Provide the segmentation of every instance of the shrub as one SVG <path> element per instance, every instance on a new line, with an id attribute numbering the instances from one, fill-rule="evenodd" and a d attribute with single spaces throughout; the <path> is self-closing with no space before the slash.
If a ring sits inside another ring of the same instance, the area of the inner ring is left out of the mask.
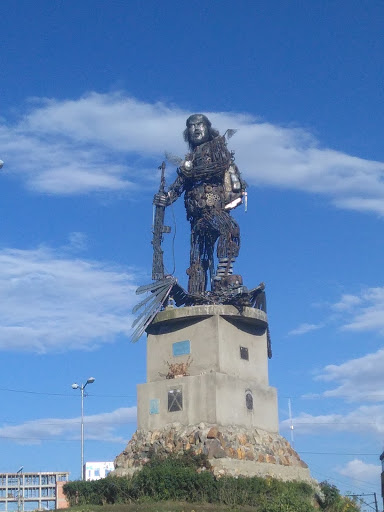
<path id="1" fill-rule="evenodd" d="M 166 500 L 196 502 L 207 502 L 234 507 L 239 506 L 252 506 L 259 512 L 314 512 L 315 493 L 311 485 L 301 482 L 283 482 L 274 478 L 242 477 L 237 478 L 226 476 L 216 479 L 209 470 L 210 466 L 207 456 L 188 453 L 181 456 L 172 455 L 164 459 L 153 455 L 148 463 L 130 478 L 110 476 L 94 482 L 76 481 L 65 484 L 64 491 L 71 506 L 76 505 L 102 505 L 144 500 L 162 501 Z M 337 488 L 327 482 L 322 482 L 321 487 L 324 497 L 319 506 L 326 512 L 358 512 L 360 509 L 356 502 L 346 497 L 341 496 Z"/>
<path id="2" fill-rule="evenodd" d="M 359 504 L 353 499 L 346 496 L 342 496 L 336 486 L 331 484 L 326 481 L 320 482 L 320 487 L 325 498 L 320 502 L 320 507 L 327 512 L 359 512 L 360 508 Z"/>

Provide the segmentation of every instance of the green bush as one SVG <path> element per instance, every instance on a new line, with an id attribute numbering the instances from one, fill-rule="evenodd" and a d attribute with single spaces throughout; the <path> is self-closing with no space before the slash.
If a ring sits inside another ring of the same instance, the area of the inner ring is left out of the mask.
<path id="1" fill-rule="evenodd" d="M 311 486 L 307 484 L 298 482 L 283 482 L 272 478 L 244 477 L 235 478 L 231 477 L 223 477 L 217 481 L 218 491 L 217 497 L 219 503 L 226 505 L 233 506 L 239 505 L 243 506 L 247 505 L 255 507 L 261 512 L 310 512 L 314 511 L 313 504 L 314 492 Z"/>
<path id="2" fill-rule="evenodd" d="M 89 482 L 81 481 L 69 482 L 63 488 L 71 506 L 78 505 L 99 505 L 123 503 L 146 500 L 159 501 L 182 501 L 200 503 L 204 502 L 233 507 L 240 506 L 252 506 L 259 512 L 315 512 L 315 490 L 308 484 L 301 482 L 283 482 L 272 478 L 242 477 L 236 478 L 227 476 L 217 479 L 213 476 L 208 459 L 203 455 L 198 456 L 189 453 L 181 456 L 171 456 L 164 458 L 153 456 L 144 467 L 129 478 L 110 476 L 101 480 Z M 349 498 L 341 496 L 337 488 L 325 482 L 320 485 L 325 499 L 319 505 L 325 512 L 356 512 L 360 510 L 357 504 Z"/>
<path id="3" fill-rule="evenodd" d="M 360 507 L 356 500 L 350 498 L 346 496 L 342 496 L 336 486 L 331 484 L 326 481 L 320 482 L 320 487 L 325 498 L 320 503 L 321 508 L 327 512 L 360 512 Z"/>

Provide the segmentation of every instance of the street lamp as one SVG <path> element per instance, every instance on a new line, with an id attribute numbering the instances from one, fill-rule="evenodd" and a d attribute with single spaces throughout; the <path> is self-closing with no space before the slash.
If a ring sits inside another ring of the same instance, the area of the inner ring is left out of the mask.
<path id="1" fill-rule="evenodd" d="M 84 464 L 84 390 L 87 385 L 88 384 L 92 384 L 95 380 L 95 378 L 91 377 L 87 379 L 87 380 L 84 385 L 79 385 L 76 383 L 72 384 L 72 388 L 75 389 L 80 389 L 81 391 L 81 480 L 84 480 L 84 472 L 83 468 Z"/>

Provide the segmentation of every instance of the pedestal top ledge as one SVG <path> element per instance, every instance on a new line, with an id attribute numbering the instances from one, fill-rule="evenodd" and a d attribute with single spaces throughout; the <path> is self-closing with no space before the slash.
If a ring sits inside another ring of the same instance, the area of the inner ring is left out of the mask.
<path id="1" fill-rule="evenodd" d="M 212 316 L 221 316 L 225 318 L 242 321 L 247 323 L 264 327 L 267 327 L 268 322 L 266 313 L 259 309 L 249 307 L 245 307 L 240 311 L 235 307 L 231 305 L 196 305 L 198 306 L 193 306 L 178 308 L 167 307 L 156 315 L 151 324 L 152 325 L 159 325 L 165 322 L 172 322 L 186 320 L 186 319 L 201 318 Z"/>

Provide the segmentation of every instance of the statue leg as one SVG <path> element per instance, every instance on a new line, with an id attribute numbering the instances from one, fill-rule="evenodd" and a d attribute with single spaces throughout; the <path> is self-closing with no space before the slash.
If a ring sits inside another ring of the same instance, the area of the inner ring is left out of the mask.
<path id="1" fill-rule="evenodd" d="M 208 270 L 211 278 L 214 272 L 213 267 L 213 258 L 214 246 L 218 236 L 219 235 L 211 224 L 208 217 L 204 216 L 191 224 L 191 238 L 190 261 L 190 267 L 186 270 L 189 276 L 188 289 L 188 293 L 193 294 L 202 294 L 207 288 L 207 284 Z"/>
<path id="2" fill-rule="evenodd" d="M 233 273 L 233 265 L 237 256 L 238 256 L 240 247 L 240 230 L 236 221 L 231 217 L 229 213 L 224 211 L 217 216 L 217 222 L 220 234 L 217 247 L 218 267 L 216 275 L 219 278 Z"/>

